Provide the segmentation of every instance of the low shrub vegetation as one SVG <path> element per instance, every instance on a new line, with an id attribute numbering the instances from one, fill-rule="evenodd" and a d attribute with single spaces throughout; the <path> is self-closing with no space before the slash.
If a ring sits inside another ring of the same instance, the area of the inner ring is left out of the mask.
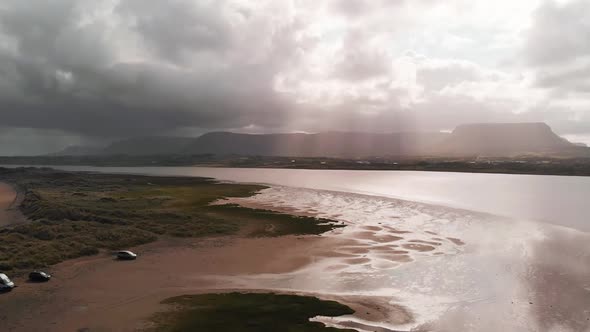
<path id="1" fill-rule="evenodd" d="M 326 327 L 323 323 L 310 321 L 309 319 L 316 316 L 324 316 L 333 317 L 355 313 L 351 308 L 333 301 L 323 301 L 314 297 L 290 295 L 280 295 L 272 293 L 259 294 L 255 293 L 229 293 L 223 294 L 186 295 L 168 299 L 162 302 L 171 306 L 170 311 L 158 313 L 151 319 L 155 326 L 150 330 L 157 332 L 203 331 L 214 332 L 272 332 L 277 331 L 304 332 L 355 331 Z"/>

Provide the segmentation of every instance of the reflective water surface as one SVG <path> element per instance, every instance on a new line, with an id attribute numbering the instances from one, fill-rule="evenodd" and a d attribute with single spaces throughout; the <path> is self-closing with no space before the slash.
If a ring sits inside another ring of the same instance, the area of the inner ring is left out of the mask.
<path id="1" fill-rule="evenodd" d="M 311 170 L 231 168 L 181 167 L 120 167 L 50 166 L 59 169 L 115 172 L 120 173 L 137 173 L 155 175 L 204 176 L 232 181 L 261 183 L 303 188 L 328 190 L 395 198 L 461 208 L 521 219 L 542 221 L 583 230 L 590 231 L 590 208 L 588 201 L 590 194 L 590 177 L 579 177 L 528 175 L 491 174 L 436 172 L 390 171 Z"/>

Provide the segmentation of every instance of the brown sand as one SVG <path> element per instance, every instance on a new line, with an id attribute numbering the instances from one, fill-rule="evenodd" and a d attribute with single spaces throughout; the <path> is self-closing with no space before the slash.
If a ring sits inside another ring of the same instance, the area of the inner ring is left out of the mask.
<path id="1" fill-rule="evenodd" d="M 364 254 L 368 254 L 371 250 L 370 249 L 366 247 L 355 246 L 352 246 L 348 247 L 340 247 L 337 249 L 341 252 L 343 252 L 358 255 Z"/>
<path id="2" fill-rule="evenodd" d="M 346 259 L 345 262 L 352 265 L 357 265 L 369 263 L 371 261 L 369 258 L 365 258 L 359 257 L 360 258 L 356 258 Z"/>
<path id="3" fill-rule="evenodd" d="M 409 251 L 399 250 L 393 250 L 389 253 L 394 254 L 407 254 L 408 252 Z"/>
<path id="4" fill-rule="evenodd" d="M 136 248 L 140 257 L 135 261 L 117 261 L 107 254 L 64 262 L 49 269 L 55 278 L 46 284 L 31 284 L 19 278 L 14 281 L 21 286 L 11 293 L 0 295 L 0 306 L 3 312 L 0 316 L 0 325 L 10 331 L 75 331 L 86 327 L 93 331 L 132 331 L 142 319 L 158 308 L 158 302 L 168 297 L 195 292 L 215 285 L 201 281 L 199 277 L 211 274 L 228 275 L 289 272 L 301 267 L 313 260 L 313 253 L 319 244 L 320 237 L 283 237 L 279 238 L 249 239 L 221 238 L 202 240 L 164 240 Z"/>
<path id="5" fill-rule="evenodd" d="M 423 244 L 425 244 L 433 246 L 439 246 L 442 244 L 438 242 L 427 241 L 423 240 L 419 240 L 413 239 L 415 240 L 409 240 L 408 242 Z"/>
<path id="6" fill-rule="evenodd" d="M 448 237 L 447 238 L 447 239 L 457 245 L 466 245 L 464 244 L 466 243 L 461 240 L 456 238 Z"/>
<path id="7" fill-rule="evenodd" d="M 0 227 L 8 226 L 14 224 L 24 222 L 25 220 L 22 215 L 18 209 L 19 204 L 22 199 L 22 195 L 20 195 L 14 187 L 6 183 L 0 182 Z"/>
<path id="8" fill-rule="evenodd" d="M 417 244 L 410 243 L 408 244 L 404 244 L 402 247 L 406 249 L 418 251 L 423 252 L 431 251 L 435 250 L 435 247 L 429 245 Z"/>
<path id="9" fill-rule="evenodd" d="M 378 231 L 382 230 L 382 227 L 374 226 L 363 226 L 362 228 L 366 230 L 373 231 Z"/>
<path id="10" fill-rule="evenodd" d="M 387 230 L 391 233 L 398 234 L 403 234 L 412 233 L 409 231 L 399 230 L 399 229 L 389 226 L 383 226 L 383 228 Z"/>
<path id="11" fill-rule="evenodd" d="M 141 256 L 135 261 L 116 261 L 107 253 L 92 257 L 72 260 L 59 264 L 48 270 L 54 277 L 50 282 L 41 284 L 27 283 L 22 277 L 14 280 L 20 286 L 12 292 L 0 295 L 0 325 L 3 331 L 130 331 L 145 327 L 147 317 L 164 308 L 158 303 L 167 297 L 222 289 L 231 287 L 223 281 L 208 278 L 212 275 L 234 276 L 247 274 L 284 273 L 296 270 L 318 258 L 318 254 L 340 244 L 328 238 L 315 236 L 303 237 L 287 236 L 278 238 L 243 239 L 230 237 L 206 239 L 175 239 L 163 240 L 133 249 Z"/>
<path id="12" fill-rule="evenodd" d="M 375 234 L 374 232 L 366 231 L 361 231 L 353 234 L 355 239 L 369 240 L 372 241 L 380 243 L 384 243 L 398 241 L 403 239 L 402 237 L 386 234 Z"/>
<path id="13" fill-rule="evenodd" d="M 380 255 L 379 257 L 383 259 L 388 260 L 392 262 L 396 262 L 403 263 L 412 262 L 413 260 L 411 257 L 405 254 L 397 254 L 393 255 Z"/>

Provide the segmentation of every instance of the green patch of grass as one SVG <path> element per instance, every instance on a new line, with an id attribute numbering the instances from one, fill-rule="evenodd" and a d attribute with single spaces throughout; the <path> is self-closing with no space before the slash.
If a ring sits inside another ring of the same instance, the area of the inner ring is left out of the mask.
<path id="1" fill-rule="evenodd" d="M 290 295 L 280 295 L 272 293 L 259 294 L 255 293 L 227 293 L 223 294 L 186 295 L 167 299 L 161 303 L 172 305 L 172 310 L 165 312 L 157 313 L 152 319 L 155 326 L 152 330 L 156 332 L 177 332 L 196 331 L 219 332 L 273 332 L 278 331 L 297 332 L 355 331 L 327 327 L 322 323 L 309 321 L 310 318 L 317 316 L 326 316 L 333 317 L 355 313 L 351 308 L 333 301 L 323 301 L 314 297 Z"/>
<path id="2" fill-rule="evenodd" d="M 187 237 L 200 237 L 238 234 L 244 236 L 279 236 L 291 234 L 320 234 L 339 226 L 329 220 L 307 217 L 300 217 L 264 210 L 250 209 L 231 204 L 221 205 L 209 205 L 214 201 L 228 197 L 248 197 L 266 187 L 253 185 L 220 183 L 208 178 L 170 177 L 156 177 L 66 172 L 36 169 L 17 169 L 9 170 L 0 168 L 0 179 L 14 183 L 26 193 L 20 209 L 33 222 L 12 228 L 0 230 L 0 270 L 14 270 L 45 267 L 68 259 L 96 253 L 101 249 L 116 250 L 154 241 L 160 236 Z"/>
<path id="3" fill-rule="evenodd" d="M 291 235 L 320 234 L 326 232 L 338 227 L 343 227 L 340 225 L 335 225 L 333 221 L 328 219 L 289 215 L 268 210 L 247 208 L 234 204 L 209 206 L 210 210 L 224 215 L 229 218 L 248 220 L 252 221 L 248 236 L 259 237 Z"/>
<path id="4" fill-rule="evenodd" d="M 0 231 L 0 241 L 2 248 L 0 252 L 0 270 L 4 271 L 39 268 L 58 263 L 67 259 L 98 254 L 100 249 L 109 249 L 113 250 L 154 241 L 157 237 L 150 232 L 139 230 L 131 226 L 112 225 L 89 221 L 54 221 L 43 220 Z"/>

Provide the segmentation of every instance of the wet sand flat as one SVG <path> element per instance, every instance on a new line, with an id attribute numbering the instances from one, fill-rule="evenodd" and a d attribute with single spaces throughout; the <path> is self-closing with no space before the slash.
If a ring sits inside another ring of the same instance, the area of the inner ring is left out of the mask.
<path id="1" fill-rule="evenodd" d="M 0 326 L 9 331 L 76 331 L 82 329 L 89 331 L 130 331 L 143 326 L 143 319 L 158 310 L 160 301 L 168 297 L 193 293 L 216 285 L 200 280 L 200 276 L 212 274 L 232 275 L 246 273 L 286 272 L 306 264 L 309 258 L 303 249 L 300 255 L 285 255 L 284 251 L 295 251 L 299 248 L 306 248 L 316 240 L 312 238 L 298 239 L 294 237 L 278 239 L 251 239 L 217 238 L 202 240 L 163 240 L 134 249 L 140 256 L 136 261 L 115 261 L 107 252 L 98 256 L 67 261 L 49 269 L 55 278 L 46 284 L 31 284 L 20 278 L 14 278 L 19 287 L 11 293 L 0 295 L 0 305 L 3 309 L 0 315 Z M 286 259 L 277 260 L 275 255 L 290 256 Z"/>
<path id="2" fill-rule="evenodd" d="M 146 320 L 152 313 L 162 310 L 161 300 L 173 296 L 223 290 L 225 286 L 222 280 L 207 278 L 212 275 L 231 276 L 272 273 L 287 273 L 306 266 L 319 252 L 324 251 L 331 245 L 330 239 L 314 236 L 303 237 L 287 236 L 286 237 L 249 239 L 228 237 L 220 238 L 178 240 L 178 239 L 163 240 L 136 248 L 140 256 L 136 261 L 116 261 L 106 253 L 93 257 L 72 260 L 59 264 L 48 270 L 55 276 L 49 283 L 37 284 L 27 283 L 23 278 L 14 278 L 19 287 L 13 292 L 0 295 L 0 325 L 3 331 L 132 331 L 146 326 Z"/>

